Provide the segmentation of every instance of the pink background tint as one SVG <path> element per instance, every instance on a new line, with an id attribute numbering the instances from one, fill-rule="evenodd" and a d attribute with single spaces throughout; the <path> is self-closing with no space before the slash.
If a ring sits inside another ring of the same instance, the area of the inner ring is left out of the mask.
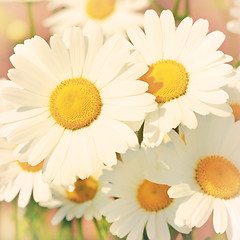
<path id="1" fill-rule="evenodd" d="M 226 39 L 220 49 L 227 54 L 232 55 L 235 61 L 239 59 L 240 47 L 240 36 L 229 33 L 226 29 L 226 22 L 233 18 L 229 15 L 229 9 L 233 4 L 233 0 L 189 0 L 190 4 L 190 16 L 195 20 L 202 18 L 209 20 L 210 30 L 211 31 L 219 30 L 225 33 Z M 18 20 L 22 21 L 26 26 L 27 32 L 29 28 L 28 25 L 27 9 L 24 3 L 0 3 L 0 78 L 5 77 L 6 79 L 8 70 L 12 67 L 9 58 L 13 53 L 13 49 L 16 44 L 16 42 L 11 41 L 8 37 L 7 32 L 9 29 L 12 22 Z M 48 41 L 50 35 L 48 29 L 42 26 L 42 21 L 52 13 L 47 8 L 45 3 L 35 3 L 33 9 L 36 26 L 36 34 L 42 37 Z M 2 234 L 11 234 L 10 239 L 13 239 L 14 235 L 14 228 L 12 220 L 12 205 L 4 203 L 0 207 L 0 239 L 4 239 Z M 212 218 L 200 229 L 194 231 L 194 239 L 203 240 L 207 237 L 214 239 L 214 234 L 212 224 Z M 89 234 L 88 239 L 95 239 L 96 232 L 91 224 L 85 222 L 84 227 Z M 174 0 L 156 0 L 165 8 L 173 9 Z M 25 39 L 29 38 L 28 33 L 26 33 L 21 42 Z M 180 10 L 183 11 L 183 4 L 182 4 Z M 226 239 L 222 236 L 217 239 Z M 185 0 L 182 0 L 184 4 Z M 181 237 L 177 238 L 181 240 Z"/>

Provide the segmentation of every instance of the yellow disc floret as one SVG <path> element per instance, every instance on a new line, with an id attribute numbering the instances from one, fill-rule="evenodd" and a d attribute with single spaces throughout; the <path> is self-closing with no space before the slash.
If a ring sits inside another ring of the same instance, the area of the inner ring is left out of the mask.
<path id="1" fill-rule="evenodd" d="M 86 12 L 90 18 L 91 18 L 95 20 L 102 20 L 110 16 L 113 12 L 115 8 L 116 3 L 115 1 L 117 0 L 88 0 L 86 6 Z"/>
<path id="2" fill-rule="evenodd" d="M 231 108 L 232 108 L 234 117 L 235 117 L 235 121 L 236 121 L 240 120 L 240 104 L 230 104 Z"/>
<path id="3" fill-rule="evenodd" d="M 22 169 L 24 171 L 31 172 L 35 173 L 33 172 L 38 172 L 42 170 L 44 162 L 44 160 L 42 161 L 38 164 L 34 166 L 32 166 L 26 162 L 23 162 L 17 161 L 19 165 Z"/>
<path id="4" fill-rule="evenodd" d="M 214 197 L 224 199 L 229 199 L 235 197 L 239 193 L 240 187 L 240 175 L 239 171 L 233 163 L 227 159 L 221 156 L 212 155 L 201 160 L 198 164 L 196 171 L 196 179 L 201 188 L 202 188 L 203 192 Z"/>
<path id="5" fill-rule="evenodd" d="M 95 197 L 98 187 L 98 182 L 94 179 L 91 177 L 88 178 L 83 180 L 79 179 L 74 183 L 75 187 L 74 191 L 72 192 L 68 192 L 67 190 L 67 195 L 68 199 L 72 201 L 78 203 L 82 203 L 91 200 Z"/>
<path id="6" fill-rule="evenodd" d="M 158 211 L 165 208 L 171 204 L 173 200 L 173 199 L 169 197 L 167 192 L 170 187 L 171 186 L 160 184 L 158 184 L 145 180 L 139 185 L 137 193 L 137 199 L 141 206 L 143 208 L 147 211 Z"/>
<path id="7" fill-rule="evenodd" d="M 99 91 L 98 90 L 93 83 L 83 78 L 76 78 L 63 81 L 55 88 L 50 97 L 49 104 L 49 108 L 51 115 L 56 121 L 58 124 L 67 129 L 76 130 L 90 125 L 99 115 L 101 111 L 102 103 Z"/>
<path id="8" fill-rule="evenodd" d="M 185 68 L 182 64 L 172 60 L 161 60 L 149 66 L 148 72 L 139 79 L 146 82 L 150 85 L 147 92 L 152 94 L 156 97 L 155 101 L 158 103 L 164 103 L 174 99 L 178 98 L 186 93 L 188 85 L 189 80 L 189 76 Z"/>

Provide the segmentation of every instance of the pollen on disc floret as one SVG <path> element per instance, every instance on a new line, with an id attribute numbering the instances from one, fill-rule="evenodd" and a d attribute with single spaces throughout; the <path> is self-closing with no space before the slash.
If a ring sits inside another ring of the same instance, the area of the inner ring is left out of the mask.
<path id="1" fill-rule="evenodd" d="M 204 192 L 205 193 L 214 197 L 224 199 L 229 199 L 235 197 L 239 193 L 240 187 L 240 175 L 239 170 L 235 167 L 233 163 L 227 159 L 221 156 L 212 155 L 201 160 L 198 164 L 196 171 L 196 179 L 198 183 L 201 187 Z"/>
<path id="2" fill-rule="evenodd" d="M 88 126 L 98 117 L 101 112 L 102 103 L 99 91 L 95 86 L 95 85 L 86 79 L 82 78 L 76 78 L 74 79 L 69 79 L 62 82 L 55 88 L 51 94 L 49 102 L 49 108 L 51 115 L 56 121 L 60 125 L 67 129 L 76 130 Z"/>

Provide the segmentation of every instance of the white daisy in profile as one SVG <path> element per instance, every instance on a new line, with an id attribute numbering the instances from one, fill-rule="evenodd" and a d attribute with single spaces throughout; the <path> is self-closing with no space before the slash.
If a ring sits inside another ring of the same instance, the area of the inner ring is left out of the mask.
<path id="1" fill-rule="evenodd" d="M 129 150 L 126 154 L 121 155 L 123 162 L 119 161 L 118 164 L 111 169 L 104 171 L 101 178 L 109 182 L 105 187 L 108 191 L 109 195 L 117 199 L 112 200 L 107 206 L 103 208 L 101 212 L 106 216 L 106 220 L 111 223 L 110 232 L 115 235 L 121 238 L 125 237 L 127 234 L 127 240 L 137 240 L 142 239 L 144 229 L 146 226 L 146 230 L 149 240 L 170 240 L 170 233 L 168 227 L 168 223 L 178 231 L 184 233 L 189 233 L 190 229 L 187 227 L 178 227 L 174 222 L 174 218 L 176 210 L 181 201 L 170 198 L 167 193 L 170 186 L 163 184 L 158 184 L 151 182 L 144 177 L 146 169 L 149 172 L 155 171 L 158 167 L 157 162 L 158 156 L 161 152 L 160 147 L 158 150 L 154 149 L 139 150 L 134 152 Z M 163 177 L 162 181 L 165 181 Z"/>
<path id="2" fill-rule="evenodd" d="M 98 173 L 83 180 L 77 179 L 74 184 L 74 188 L 71 192 L 60 186 L 52 185 L 52 189 L 53 197 L 51 201 L 40 203 L 41 206 L 52 208 L 60 208 L 52 220 L 53 225 L 57 224 L 63 220 L 66 216 L 66 220 L 70 221 L 74 218 L 79 218 L 83 217 L 88 220 L 95 218 L 99 220 L 102 218 L 100 211 L 105 205 L 109 203 L 110 200 L 106 194 L 102 192 L 102 187 L 103 181 L 99 179 L 100 172 L 102 171 L 98 171 Z"/>
<path id="3" fill-rule="evenodd" d="M 236 68 L 236 74 L 233 78 L 223 89 L 228 93 L 229 97 L 229 98 L 227 101 L 227 102 L 231 107 L 233 111 L 233 114 L 235 118 L 235 122 L 236 121 L 240 120 L 240 66 L 237 70 Z"/>
<path id="4" fill-rule="evenodd" d="M 231 109 L 226 103 L 228 97 L 227 93 L 219 88 L 226 84 L 228 74 L 232 73 L 232 66 L 224 63 L 232 60 L 231 56 L 227 56 L 222 52 L 217 50 L 224 40 L 224 34 L 218 31 L 213 32 L 207 35 L 208 29 L 208 21 L 200 19 L 193 24 L 193 20 L 188 17 L 183 20 L 176 29 L 175 25 L 174 16 L 170 10 L 162 11 L 160 18 L 154 10 L 149 10 L 145 12 L 144 21 L 145 34 L 139 27 L 135 26 L 129 27 L 127 32 L 130 39 L 142 56 L 142 60 L 150 70 L 139 79 L 149 84 L 148 93 L 152 94 L 158 104 L 158 109 L 147 116 L 145 120 L 144 129 L 144 138 L 143 143 L 148 146 L 152 147 L 160 144 L 163 138 L 164 134 L 175 128 L 180 124 L 186 125 L 190 129 L 196 128 L 197 124 L 195 113 L 206 115 L 210 113 L 225 117 L 230 115 Z"/>
<path id="5" fill-rule="evenodd" d="M 169 166 L 168 177 L 176 180 L 175 183 L 171 182 L 172 187 L 168 191 L 169 197 L 184 199 L 184 201 L 177 210 L 175 222 L 179 227 L 186 224 L 190 227 L 201 227 L 208 219 L 213 212 L 213 225 L 216 233 L 222 233 L 226 232 L 229 240 L 235 240 L 240 239 L 240 230 L 238 225 L 240 218 L 240 164 L 239 160 L 240 152 L 240 122 L 234 122 L 234 117 L 223 118 L 211 115 L 198 118 L 198 126 L 195 130 L 184 129 L 184 133 L 186 145 L 182 140 L 173 130 L 169 134 L 176 149 L 176 157 L 166 160 L 166 164 Z"/>
<path id="6" fill-rule="evenodd" d="M 21 162 L 16 159 L 13 154 L 14 149 L 15 145 L 8 143 L 6 139 L 0 137 L 0 201 L 4 201 L 11 202 L 18 194 L 18 206 L 23 208 L 26 207 L 29 202 L 30 198 L 33 192 L 33 199 L 37 202 L 44 201 L 48 201 L 51 197 L 51 193 L 50 188 L 48 184 L 43 182 L 42 177 L 42 169 L 44 161 L 41 162 L 35 166 L 31 166 L 26 162 Z"/>
<path id="7" fill-rule="evenodd" d="M 58 10 L 52 16 L 45 20 L 45 25 L 51 28 L 52 33 L 60 33 L 66 28 L 72 26 L 82 26 L 90 19 L 97 21 L 101 25 L 103 29 L 105 34 L 110 35 L 114 33 L 125 33 L 126 27 L 130 24 L 136 24 L 142 27 L 143 23 L 143 13 L 139 12 L 141 10 L 146 9 L 149 3 L 148 0 L 49 0 L 49 6 L 53 11 Z"/>
<path id="8" fill-rule="evenodd" d="M 230 11 L 230 15 L 235 18 L 237 19 L 233 20 L 232 20 L 227 23 L 227 27 L 228 31 L 229 31 L 233 33 L 240 34 L 240 0 L 234 0 L 235 7 L 231 8 Z"/>
<path id="9" fill-rule="evenodd" d="M 80 28 L 72 28 L 65 43 L 57 34 L 50 38 L 50 46 L 41 38 L 37 36 L 14 48 L 16 53 L 10 58 L 15 69 L 9 69 L 8 77 L 22 88 L 6 88 L 3 92 L 4 98 L 20 105 L 17 110 L 1 113 L 0 122 L 5 125 L 1 128 L 1 134 L 11 142 L 18 145 L 18 153 L 23 154 L 29 152 L 28 163 L 33 166 L 38 165 L 44 158 L 43 173 L 44 181 L 54 181 L 67 186 L 75 182 L 75 176 L 83 179 L 88 177 L 104 164 L 108 166 L 114 165 L 117 161 L 115 152 L 123 153 L 129 148 L 137 148 L 138 140 L 133 130 L 122 121 L 135 123 L 143 120 L 147 112 L 155 110 L 156 106 L 152 95 L 147 93 L 147 83 L 137 80 L 147 69 L 145 64 L 129 64 L 130 53 L 128 48 L 124 46 L 121 36 L 114 36 L 103 44 L 103 32 L 96 23 L 90 20 L 81 33 Z"/>

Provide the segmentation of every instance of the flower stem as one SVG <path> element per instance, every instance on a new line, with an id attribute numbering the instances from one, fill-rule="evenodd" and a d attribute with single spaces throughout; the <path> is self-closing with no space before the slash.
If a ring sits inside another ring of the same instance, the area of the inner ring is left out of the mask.
<path id="1" fill-rule="evenodd" d="M 84 240 L 83 230 L 82 225 L 82 218 L 79 218 L 78 221 L 78 240 Z"/>
<path id="2" fill-rule="evenodd" d="M 158 10 L 160 12 L 164 10 L 164 6 L 163 8 L 156 0 L 150 0 L 151 5 L 155 8 L 157 9 L 155 10 Z"/>
<path id="3" fill-rule="evenodd" d="M 192 240 L 192 237 L 191 232 L 188 234 L 182 234 L 183 240 Z"/>
<path id="4" fill-rule="evenodd" d="M 35 33 L 35 28 L 33 15 L 32 6 L 32 2 L 27 2 L 27 6 L 28 14 L 30 29 L 30 37 L 34 37 Z"/>
<path id="5" fill-rule="evenodd" d="M 190 14 L 189 1 L 190 0 L 186 0 L 185 3 L 185 15 L 187 16 L 191 15 Z"/>
<path id="6" fill-rule="evenodd" d="M 104 240 L 104 234 L 97 221 L 94 217 L 93 219 L 96 227 L 97 228 L 99 240 Z"/>
<path id="7" fill-rule="evenodd" d="M 176 0 L 174 4 L 173 10 L 173 14 L 176 18 L 178 14 L 179 4 L 180 6 L 180 0 Z"/>
<path id="8" fill-rule="evenodd" d="M 14 204 L 14 216 L 15 232 L 15 240 L 19 240 L 19 226 L 18 211 L 18 206 L 17 199 L 15 199 Z"/>

